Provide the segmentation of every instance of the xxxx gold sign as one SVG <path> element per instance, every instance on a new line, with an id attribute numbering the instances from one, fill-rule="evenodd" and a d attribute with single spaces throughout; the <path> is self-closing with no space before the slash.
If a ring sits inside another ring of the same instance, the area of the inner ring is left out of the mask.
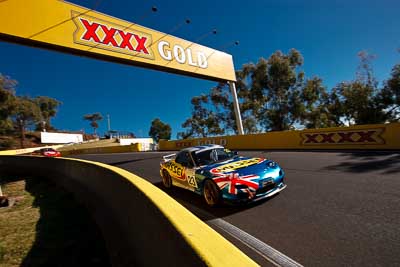
<path id="1" fill-rule="evenodd" d="M 0 1 L 0 40 L 9 41 L 52 49 L 68 53 L 83 55 L 100 59 L 169 72 L 218 81 L 236 81 L 235 72 L 231 55 L 164 33 L 144 27 L 132 22 L 128 22 L 102 13 L 60 0 L 12 0 Z"/>
<path id="2" fill-rule="evenodd" d="M 384 128 L 378 128 L 374 129 L 356 130 L 338 131 L 334 131 L 315 133 L 301 133 L 302 145 L 344 145 L 355 144 L 370 145 L 385 144 L 385 140 L 383 139 L 382 134 L 384 132 Z"/>
<path id="3" fill-rule="evenodd" d="M 136 30 L 132 30 L 128 27 L 99 19 L 98 18 L 86 15 L 82 15 L 78 12 L 72 10 L 71 14 L 71 18 L 74 22 L 76 26 L 76 30 L 73 35 L 74 43 L 80 44 L 91 47 L 99 48 L 125 54 L 152 59 L 154 59 L 154 55 L 150 46 L 152 42 L 152 36 L 143 32 Z"/>
<path id="4" fill-rule="evenodd" d="M 220 166 L 216 168 L 211 169 L 210 172 L 214 174 L 218 174 L 231 172 L 237 169 L 245 167 L 259 163 L 265 161 L 265 159 L 261 158 L 250 158 L 252 159 L 242 160 L 238 161 L 223 165 Z"/>

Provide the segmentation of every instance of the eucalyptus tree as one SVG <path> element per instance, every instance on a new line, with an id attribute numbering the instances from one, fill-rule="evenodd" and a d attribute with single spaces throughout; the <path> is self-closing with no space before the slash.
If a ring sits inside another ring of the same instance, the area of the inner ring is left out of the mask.
<path id="1" fill-rule="evenodd" d="M 210 96 L 204 94 L 202 95 L 193 97 L 191 100 L 192 107 L 192 113 L 191 117 L 186 120 L 182 125 L 182 127 L 187 129 L 183 132 L 179 132 L 176 138 L 181 138 L 183 139 L 191 137 L 207 137 L 207 136 L 223 134 L 225 132 L 221 127 L 220 122 L 221 118 L 210 106 Z"/>
<path id="2" fill-rule="evenodd" d="M 156 118 L 151 122 L 151 126 L 149 132 L 149 136 L 151 137 L 158 143 L 160 139 L 162 139 L 169 140 L 171 137 L 171 132 L 172 130 L 170 125 L 163 122 L 158 118 Z"/>
<path id="3" fill-rule="evenodd" d="M 338 95 L 341 107 L 342 116 L 347 124 L 361 124 L 382 123 L 388 120 L 389 117 L 386 111 L 389 103 L 385 103 L 385 92 L 378 88 L 378 83 L 373 73 L 372 60 L 376 57 L 364 51 L 358 53 L 360 61 L 356 74 L 356 78 L 352 81 L 339 83 L 334 89 L 334 92 Z"/>
<path id="4" fill-rule="evenodd" d="M 88 114 L 84 115 L 83 118 L 85 120 L 86 120 L 90 121 L 90 125 L 94 130 L 94 135 L 98 134 L 96 132 L 96 131 L 99 125 L 98 125 L 97 121 L 99 121 L 103 119 L 103 117 L 100 113 L 96 112 L 98 113 Z"/>
<path id="5" fill-rule="evenodd" d="M 11 117 L 16 127 L 20 133 L 20 137 L 21 147 L 24 148 L 25 136 L 25 131 L 28 126 L 32 126 L 40 120 L 40 110 L 36 103 L 32 99 L 28 97 L 17 97 L 15 103 L 15 108 Z"/>
<path id="6" fill-rule="evenodd" d="M 58 107 L 61 105 L 61 102 L 53 98 L 46 96 L 39 96 L 35 98 L 34 97 L 34 101 L 38 106 L 40 110 L 41 120 L 37 125 L 36 128 L 39 130 L 46 129 L 44 130 L 49 130 L 53 129 L 53 128 L 50 121 L 51 119 L 52 118 L 56 116 Z"/>
<path id="7" fill-rule="evenodd" d="M 13 124 L 11 119 L 11 115 L 12 115 L 15 109 L 15 104 L 16 98 L 15 93 L 15 89 L 17 82 L 13 80 L 6 76 L 3 76 L 0 72 L 0 133 L 3 134 L 13 130 Z"/>
<path id="8" fill-rule="evenodd" d="M 400 121 L 400 64 L 396 64 L 392 69 L 390 78 L 384 83 L 384 87 L 379 95 L 380 100 L 386 108 L 385 113 L 387 116 L 389 121 L 395 122 L 396 121 Z"/>

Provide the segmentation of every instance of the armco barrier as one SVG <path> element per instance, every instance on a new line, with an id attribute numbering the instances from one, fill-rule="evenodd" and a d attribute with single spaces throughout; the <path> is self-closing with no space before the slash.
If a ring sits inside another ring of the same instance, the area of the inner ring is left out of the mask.
<path id="1" fill-rule="evenodd" d="M 99 163 L 73 159 L 37 157 L 33 156 L 0 156 L 0 174 L 34 175 L 38 177 L 46 177 L 60 184 L 75 194 L 76 198 L 87 206 L 101 230 L 107 246 L 112 264 L 116 266 L 243 266 L 257 266 L 257 264 L 208 226 L 192 214 L 162 191 L 143 179 L 119 168 Z"/>
<path id="2" fill-rule="evenodd" d="M 332 149 L 336 150 L 347 149 L 360 149 L 367 150 L 371 149 L 380 150 L 385 150 L 400 149 L 400 123 L 391 123 L 389 124 L 359 125 L 359 126 L 313 129 L 298 131 L 293 131 L 271 132 L 260 134 L 255 134 L 236 136 L 227 136 L 204 138 L 169 141 L 161 140 L 159 143 L 159 150 L 178 150 L 185 147 L 209 144 L 219 144 L 231 149 Z"/>

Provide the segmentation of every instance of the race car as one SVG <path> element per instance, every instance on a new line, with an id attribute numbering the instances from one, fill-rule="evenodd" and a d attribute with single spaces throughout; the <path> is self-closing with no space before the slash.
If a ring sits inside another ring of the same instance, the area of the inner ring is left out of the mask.
<path id="1" fill-rule="evenodd" d="M 42 148 L 42 149 L 32 152 L 32 155 L 40 155 L 48 157 L 60 157 L 61 155 L 62 154 L 58 151 L 52 148 Z"/>
<path id="2" fill-rule="evenodd" d="M 185 148 L 177 153 L 164 156 L 160 164 L 160 173 L 164 187 L 169 188 L 175 186 L 190 190 L 204 197 L 205 202 L 210 206 L 215 206 L 223 202 L 238 203 L 255 201 L 269 197 L 278 193 L 287 187 L 284 181 L 284 172 L 278 164 L 271 160 L 263 158 L 240 157 L 235 153 L 219 145 L 205 145 Z"/>

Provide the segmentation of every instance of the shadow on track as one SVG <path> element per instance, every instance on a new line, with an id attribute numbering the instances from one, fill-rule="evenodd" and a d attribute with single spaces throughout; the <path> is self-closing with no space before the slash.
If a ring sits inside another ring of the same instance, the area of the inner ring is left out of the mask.
<path id="1" fill-rule="evenodd" d="M 100 231 L 86 209 L 74 199 L 72 194 L 48 180 L 47 179 L 30 177 L 26 179 L 26 190 L 35 197 L 31 207 L 39 208 L 40 217 L 36 225 L 36 235 L 35 240 L 30 250 L 20 266 L 110 266 L 108 255 L 105 244 Z"/>
<path id="2" fill-rule="evenodd" d="M 338 155 L 345 158 L 341 163 L 323 168 L 323 170 L 333 170 L 345 172 L 357 173 L 361 173 L 381 171 L 382 174 L 391 174 L 400 173 L 400 152 L 372 152 L 374 151 L 363 152 L 354 152 L 342 153 Z"/>
<path id="3" fill-rule="evenodd" d="M 152 159 L 158 159 L 161 157 L 150 157 L 146 158 L 142 158 L 129 160 L 114 162 L 107 163 L 110 165 L 114 166 L 118 166 L 130 163 L 138 162 Z"/>
<path id="4" fill-rule="evenodd" d="M 279 195 L 279 193 L 269 198 L 261 200 L 256 202 L 244 204 L 234 205 L 224 203 L 216 207 L 211 207 L 206 204 L 202 196 L 196 194 L 188 190 L 176 187 L 170 189 L 166 189 L 161 182 L 159 182 L 152 184 L 165 192 L 174 199 L 202 220 L 205 221 L 211 220 L 217 218 L 221 218 L 253 208 L 263 204 L 274 198 Z"/>

